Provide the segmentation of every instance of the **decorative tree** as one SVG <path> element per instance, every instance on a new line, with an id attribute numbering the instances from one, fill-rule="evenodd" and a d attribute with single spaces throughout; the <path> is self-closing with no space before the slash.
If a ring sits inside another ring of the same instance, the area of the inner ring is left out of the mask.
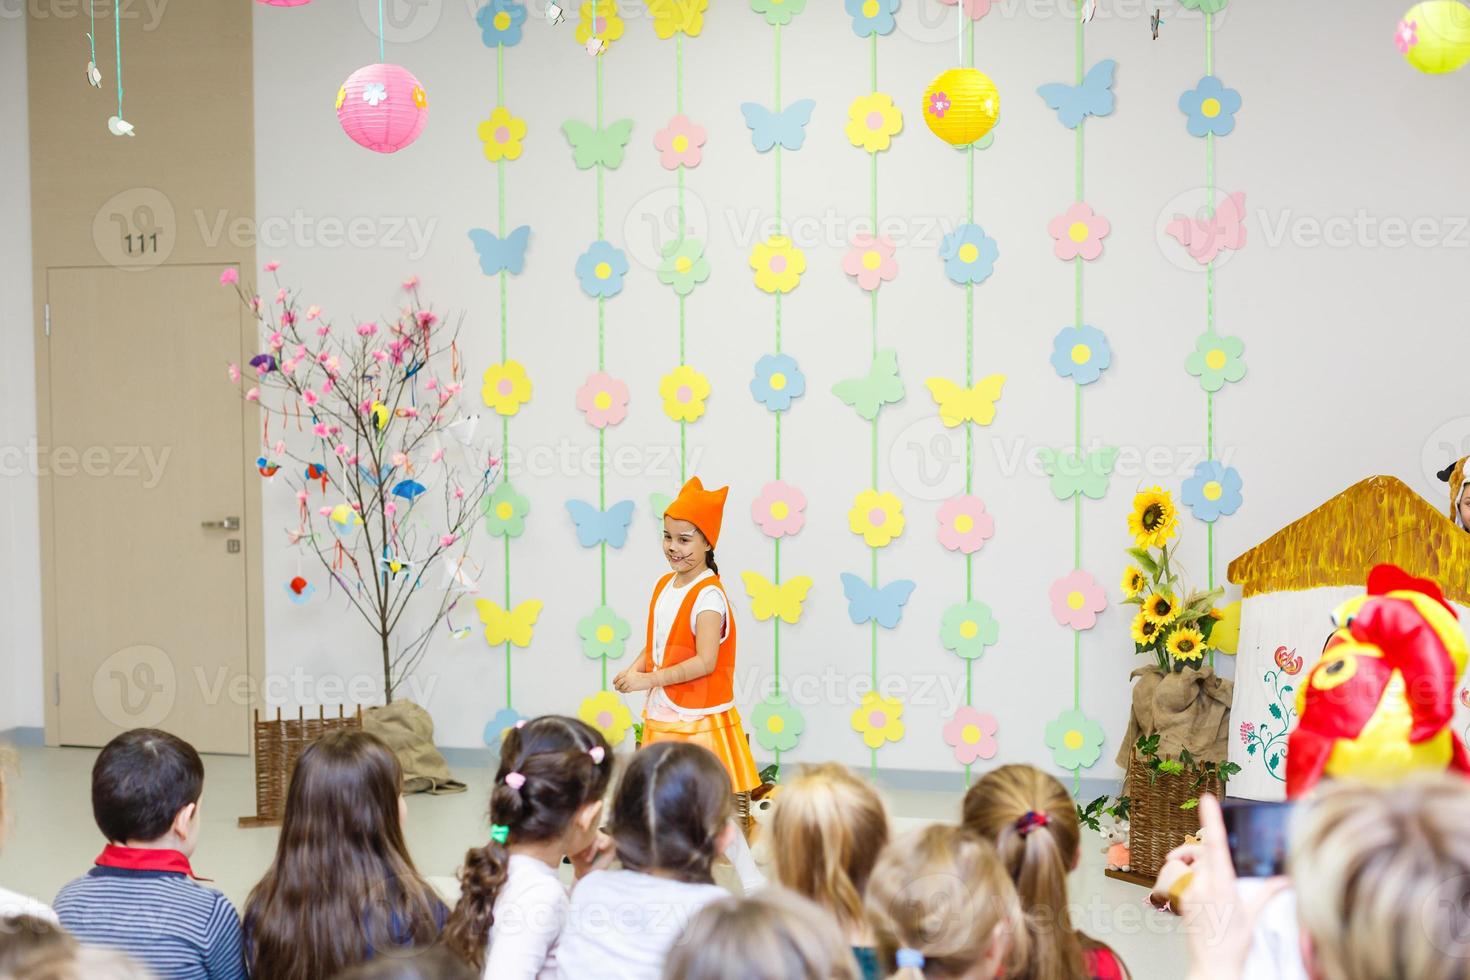
<path id="1" fill-rule="evenodd" d="M 229 375 L 264 412 L 260 473 L 267 478 L 284 477 L 299 500 L 299 523 L 289 534 L 290 544 L 310 551 L 379 638 L 385 702 L 424 659 L 438 624 L 446 619 L 461 593 L 475 588 L 465 569 L 477 516 L 500 471 L 500 460 L 475 440 L 478 416 L 459 417 L 457 405 L 462 386 L 457 340 L 461 317 L 451 326 L 421 302 L 416 276 L 403 283 L 409 300 L 393 319 L 338 330 L 314 304 L 301 310 L 298 293 L 279 285 L 272 301 L 246 292 L 232 267 L 220 274 L 261 324 L 263 350 L 245 366 L 230 365 Z M 430 572 L 443 563 L 445 589 L 425 587 Z M 299 577 L 286 587 L 301 602 L 311 591 Z M 279 263 L 264 266 L 274 279 Z"/>

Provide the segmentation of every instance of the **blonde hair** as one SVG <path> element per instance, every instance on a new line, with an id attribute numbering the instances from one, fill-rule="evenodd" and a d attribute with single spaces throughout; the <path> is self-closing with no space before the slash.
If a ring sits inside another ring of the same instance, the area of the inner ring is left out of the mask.
<path id="1" fill-rule="evenodd" d="M 772 887 L 746 899 L 726 898 L 707 905 L 692 919 L 666 958 L 663 976 L 669 980 L 787 980 L 792 977 L 819 980 L 862 980 L 850 946 L 832 918 L 814 903 L 786 889 Z"/>
<path id="2" fill-rule="evenodd" d="M 872 788 L 841 765 L 829 763 L 804 770 L 795 780 L 783 785 L 776 799 L 772 831 L 773 853 L 780 884 L 824 907 L 847 930 L 861 929 L 864 924 L 863 894 L 877 857 L 889 840 L 888 820 L 882 801 Z"/>
<path id="3" fill-rule="evenodd" d="M 988 957 L 1017 962 L 1024 958 L 1027 944 L 1025 917 L 1012 883 L 991 844 L 963 827 L 935 824 L 904 838 L 887 848 L 876 865 L 866 895 L 866 910 L 875 934 L 879 961 L 895 978 L 962 977 Z M 923 966 L 896 970 L 899 951 L 915 952 L 923 957 Z"/>
<path id="4" fill-rule="evenodd" d="M 1298 894 L 1298 916 L 1315 952 L 1315 975 L 1323 980 L 1387 980 L 1404 977 L 1431 980 L 1465 977 L 1470 943 L 1470 787 L 1463 779 L 1440 776 L 1414 779 L 1383 789 L 1348 783 L 1323 786 L 1294 824 L 1288 866 Z"/>
<path id="5" fill-rule="evenodd" d="M 153 974 L 136 960 L 121 951 L 99 947 L 78 946 L 58 946 L 41 952 L 16 965 L 13 977 L 17 980 L 153 980 Z"/>

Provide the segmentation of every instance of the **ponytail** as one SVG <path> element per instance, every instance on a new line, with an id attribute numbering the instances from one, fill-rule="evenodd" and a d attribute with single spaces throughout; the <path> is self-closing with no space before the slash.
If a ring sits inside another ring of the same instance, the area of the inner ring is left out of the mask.
<path id="1" fill-rule="evenodd" d="M 493 910 L 495 901 L 508 878 L 509 854 L 504 845 L 492 841 L 483 847 L 469 849 L 459 874 L 461 896 L 443 931 L 442 942 L 457 956 L 478 971 L 483 971 L 490 930 L 494 920 Z"/>
<path id="2" fill-rule="evenodd" d="M 717 576 L 719 573 L 715 558 L 715 552 L 713 547 L 706 552 L 705 559 L 707 568 Z"/>

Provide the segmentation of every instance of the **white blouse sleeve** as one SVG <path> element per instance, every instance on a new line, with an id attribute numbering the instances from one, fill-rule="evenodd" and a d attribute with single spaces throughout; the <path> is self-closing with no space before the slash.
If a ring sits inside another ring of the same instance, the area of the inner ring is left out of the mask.
<path id="1" fill-rule="evenodd" d="M 570 899 L 560 882 L 554 878 L 538 876 L 523 887 L 514 889 L 509 902 L 497 901 L 496 917 L 491 932 L 483 976 L 487 980 L 533 980 L 547 974 L 548 960 L 555 961 L 552 953 L 566 922 Z"/>
<path id="2" fill-rule="evenodd" d="M 719 613 L 723 620 L 723 627 L 721 637 L 721 642 L 728 639 L 730 620 L 728 604 L 722 591 L 714 585 L 704 587 L 698 596 L 691 611 L 690 627 L 697 635 L 697 619 L 702 612 L 711 611 Z"/>

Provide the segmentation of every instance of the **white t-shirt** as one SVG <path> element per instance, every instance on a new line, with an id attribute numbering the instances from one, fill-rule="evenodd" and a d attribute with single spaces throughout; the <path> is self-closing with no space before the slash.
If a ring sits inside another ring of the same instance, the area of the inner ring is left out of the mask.
<path id="1" fill-rule="evenodd" d="M 1302 961 L 1297 910 L 1297 896 L 1294 888 L 1287 888 L 1270 899 L 1262 909 L 1254 929 L 1253 940 L 1242 975 L 1251 980 L 1309 980 Z M 1249 904 L 1267 884 L 1264 879 L 1239 879 L 1238 888 L 1243 904 Z"/>
<path id="2" fill-rule="evenodd" d="M 714 884 L 691 884 L 628 870 L 590 872 L 573 890 L 567 922 L 558 949 L 558 969 L 565 980 L 603 980 L 612 976 L 624 980 L 659 980 L 667 954 L 682 935 L 686 924 L 707 904 L 732 894 Z"/>
<path id="3" fill-rule="evenodd" d="M 57 918 L 51 907 L 33 898 L 0 888 L 0 920 L 21 917 L 32 917 L 59 925 Z"/>
<path id="4" fill-rule="evenodd" d="M 653 612 L 652 658 L 655 669 L 662 667 L 668 638 L 690 589 L 698 587 L 699 591 L 690 613 L 690 630 L 696 630 L 698 616 L 705 611 L 718 612 L 724 621 L 721 637 L 722 644 L 728 637 L 730 625 L 729 607 L 723 592 L 713 584 L 703 584 L 714 577 L 712 572 L 707 571 L 692 583 L 679 587 L 671 580 L 658 596 Z M 645 710 L 650 718 L 666 722 L 693 721 L 707 715 L 719 713 L 731 707 L 733 702 L 702 709 L 689 709 L 677 705 L 668 697 L 663 687 L 649 690 Z"/>
<path id="5" fill-rule="evenodd" d="M 526 855 L 512 854 L 509 859 L 507 881 L 497 896 L 493 909 L 494 921 L 490 931 L 484 974 L 485 980 L 542 980 L 557 977 L 557 943 L 565 925 L 570 898 L 556 871 L 542 861 Z"/>

